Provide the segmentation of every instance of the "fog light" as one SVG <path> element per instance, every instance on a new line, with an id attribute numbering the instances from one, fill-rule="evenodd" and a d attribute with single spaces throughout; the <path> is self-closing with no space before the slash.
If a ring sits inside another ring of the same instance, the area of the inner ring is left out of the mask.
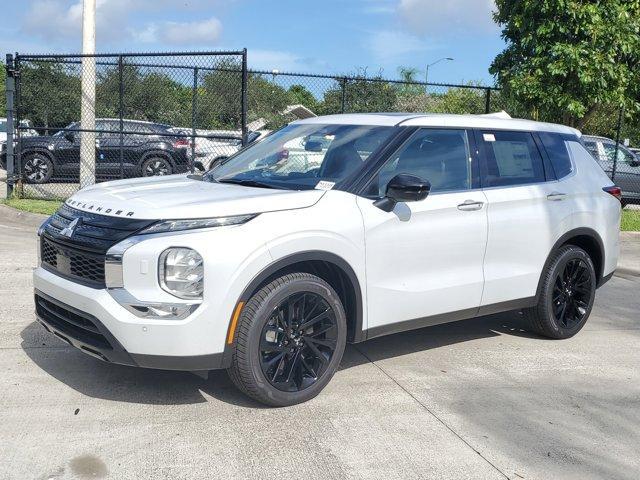
<path id="1" fill-rule="evenodd" d="M 204 274 L 203 260 L 199 253 L 192 249 L 183 247 L 174 247 L 166 250 L 162 253 L 159 259 L 159 282 L 162 289 L 179 298 L 186 299 L 197 299 L 202 298 Z"/>

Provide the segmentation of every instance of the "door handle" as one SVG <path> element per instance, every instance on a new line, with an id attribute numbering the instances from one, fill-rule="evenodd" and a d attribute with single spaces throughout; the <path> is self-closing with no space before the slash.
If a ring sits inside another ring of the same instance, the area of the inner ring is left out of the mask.
<path id="1" fill-rule="evenodd" d="M 559 192 L 553 192 L 546 196 L 549 201 L 561 201 L 566 199 L 567 195 L 567 194 Z"/>
<path id="2" fill-rule="evenodd" d="M 467 200 L 461 204 L 458 205 L 457 208 L 462 211 L 475 211 L 480 210 L 483 208 L 484 202 L 472 200 Z"/>

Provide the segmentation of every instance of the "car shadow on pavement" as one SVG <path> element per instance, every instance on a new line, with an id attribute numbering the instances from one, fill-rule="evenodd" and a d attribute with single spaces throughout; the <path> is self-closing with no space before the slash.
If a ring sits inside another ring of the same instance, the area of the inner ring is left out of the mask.
<path id="1" fill-rule="evenodd" d="M 40 325 L 35 321 L 21 331 L 21 347 L 30 359 L 45 372 L 71 388 L 90 397 L 125 402 L 155 405 L 173 405 L 206 403 L 209 396 L 226 403 L 249 408 L 263 408 L 261 404 L 253 401 L 237 390 L 224 371 L 211 371 L 206 379 L 194 373 L 136 368 L 102 362 L 69 346 L 54 336 L 42 334 Z M 501 335 L 534 336 L 526 332 L 517 312 L 434 326 L 375 339 L 354 346 L 348 345 L 340 369 L 352 368 L 373 361 L 400 356 L 476 339 Z"/>

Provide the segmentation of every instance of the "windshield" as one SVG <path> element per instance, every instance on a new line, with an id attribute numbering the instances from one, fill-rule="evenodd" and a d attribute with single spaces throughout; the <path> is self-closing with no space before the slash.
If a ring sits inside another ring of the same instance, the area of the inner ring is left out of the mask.
<path id="1" fill-rule="evenodd" d="M 272 188 L 302 190 L 315 188 L 320 181 L 329 182 L 324 184 L 327 189 L 344 180 L 357 171 L 378 148 L 385 143 L 396 130 L 392 127 L 347 125 L 292 124 L 266 137 L 261 141 L 242 151 L 207 174 L 205 180 Z"/>

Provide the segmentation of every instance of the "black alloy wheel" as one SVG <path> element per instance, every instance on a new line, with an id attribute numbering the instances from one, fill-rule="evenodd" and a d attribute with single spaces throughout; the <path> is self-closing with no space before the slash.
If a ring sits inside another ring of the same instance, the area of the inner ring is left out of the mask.
<path id="1" fill-rule="evenodd" d="M 262 371 L 270 383 L 279 390 L 288 392 L 304 390 L 312 385 L 323 375 L 333 356 L 337 345 L 338 328 L 335 314 L 331 307 L 321 296 L 311 292 L 302 292 L 290 296 L 276 307 L 262 330 L 260 353 Z"/>
<path id="2" fill-rule="evenodd" d="M 566 245 L 552 253 L 542 274 L 539 290 L 537 305 L 523 310 L 524 315 L 535 332 L 553 339 L 566 339 L 572 337 L 582 329 L 586 323 L 593 307 L 597 285 L 597 276 L 592 259 L 586 251 L 579 247 L 572 245 Z"/>
<path id="3" fill-rule="evenodd" d="M 575 258 L 568 261 L 563 268 L 557 275 L 554 284 L 553 295 L 552 299 L 553 305 L 553 313 L 556 320 L 561 326 L 568 329 L 572 329 L 578 324 L 582 322 L 590 309 L 590 303 L 593 287 L 593 279 L 590 273 L 589 267 L 583 259 Z"/>
<path id="4" fill-rule="evenodd" d="M 334 289 L 322 278 L 306 272 L 296 272 L 280 276 L 256 291 L 243 306 L 233 333 L 233 351 L 232 362 L 228 372 L 235 385 L 247 395 L 266 405 L 279 407 L 292 405 L 307 401 L 318 395 L 330 381 L 339 366 L 346 345 L 347 329 L 346 314 L 340 298 Z"/>

